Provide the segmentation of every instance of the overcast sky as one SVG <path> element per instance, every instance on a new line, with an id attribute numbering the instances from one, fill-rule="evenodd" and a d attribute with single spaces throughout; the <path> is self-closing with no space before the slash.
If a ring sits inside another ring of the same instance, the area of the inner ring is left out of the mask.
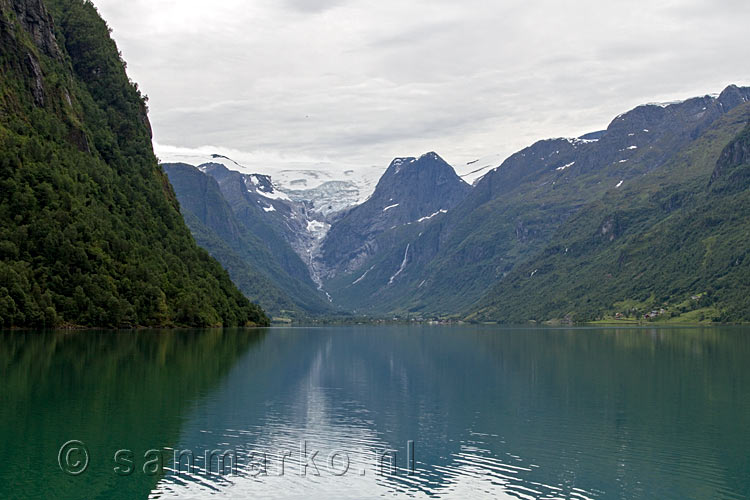
<path id="1" fill-rule="evenodd" d="M 213 149 L 238 155 L 262 172 L 262 163 L 283 162 L 386 166 L 394 156 L 414 156 L 434 149 L 455 166 L 491 153 L 509 154 L 541 138 L 578 135 L 605 128 L 614 116 L 644 102 L 672 100 L 721 91 L 728 83 L 750 85 L 750 59 L 747 54 L 750 4 L 747 0 L 588 0 L 575 2 L 520 0 L 213 0 L 94 0 L 127 60 L 129 74 L 149 97 L 158 155 L 179 148 Z"/>

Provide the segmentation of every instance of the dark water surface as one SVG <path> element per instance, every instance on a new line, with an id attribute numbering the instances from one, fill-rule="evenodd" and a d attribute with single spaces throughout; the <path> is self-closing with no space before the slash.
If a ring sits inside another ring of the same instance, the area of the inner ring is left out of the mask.
<path id="1" fill-rule="evenodd" d="M 91 499 L 185 498 L 384 498 L 639 499 L 750 499 L 750 329 L 506 329 L 467 327 L 357 327 L 169 332 L 0 333 L 0 498 Z"/>

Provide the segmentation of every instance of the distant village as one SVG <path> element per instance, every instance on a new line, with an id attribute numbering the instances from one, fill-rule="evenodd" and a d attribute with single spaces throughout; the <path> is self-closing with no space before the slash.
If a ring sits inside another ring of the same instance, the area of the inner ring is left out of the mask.
<path id="1" fill-rule="evenodd" d="M 653 310 L 644 314 L 642 319 L 647 320 L 652 320 L 657 318 L 666 314 L 667 312 L 664 308 L 657 310 Z M 622 320 L 626 319 L 626 316 L 622 313 L 616 313 L 615 319 Z"/>

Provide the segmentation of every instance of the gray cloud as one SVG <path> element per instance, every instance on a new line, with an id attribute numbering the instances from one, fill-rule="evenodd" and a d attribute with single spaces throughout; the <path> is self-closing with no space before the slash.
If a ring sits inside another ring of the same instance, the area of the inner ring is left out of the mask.
<path id="1" fill-rule="evenodd" d="M 578 135 L 605 127 L 615 115 L 643 102 L 677 99 L 721 90 L 727 83 L 750 84 L 750 63 L 746 56 L 746 26 L 750 24 L 750 3 L 733 0 L 594 1 L 512 0 L 502 2 L 427 0 L 369 2 L 364 0 L 225 0 L 211 4 L 194 0 L 96 0 L 129 64 L 129 73 L 150 96 L 151 116 L 158 144 L 183 148 L 215 147 L 256 153 L 259 158 L 304 158 L 312 164 L 331 162 L 360 166 L 387 165 L 391 158 L 435 150 L 457 165 L 491 153 L 508 154 L 543 137 Z"/>
<path id="2" fill-rule="evenodd" d="M 345 0 L 286 0 L 286 2 L 290 8 L 298 10 L 302 12 L 311 13 L 320 13 L 340 5 Z"/>

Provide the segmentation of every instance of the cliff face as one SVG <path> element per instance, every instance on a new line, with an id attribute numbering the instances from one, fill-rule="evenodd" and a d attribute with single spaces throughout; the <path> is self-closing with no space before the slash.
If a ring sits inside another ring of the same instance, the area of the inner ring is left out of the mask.
<path id="1" fill-rule="evenodd" d="M 51 16 L 41 1 L 0 0 L 0 9 L 3 14 L 0 18 L 0 43 L 6 51 L 11 52 L 17 46 L 24 34 L 28 36 L 34 47 L 42 54 L 51 58 L 59 60 L 61 55 L 54 32 L 54 24 Z M 27 48 L 18 54 L 20 58 L 19 63 L 30 83 L 30 89 L 36 105 L 44 107 L 45 99 L 44 77 L 36 52 Z"/>
<path id="2" fill-rule="evenodd" d="M 145 99 L 129 79 L 107 26 L 90 2 L 79 0 L 0 0 L 0 326 L 55 326 L 63 324 L 94 326 L 240 325 L 268 323 L 265 315 L 236 289 L 223 269 L 195 244 L 180 215 L 177 200 L 154 155 Z"/>
<path id="3" fill-rule="evenodd" d="M 710 185 L 714 191 L 729 191 L 733 192 L 745 190 L 750 184 L 750 123 L 742 133 L 737 136 L 722 152 L 711 178 Z"/>
<path id="4" fill-rule="evenodd" d="M 5 13 L 14 12 L 19 27 L 29 35 L 36 47 L 49 57 L 60 58 L 61 53 L 54 32 L 54 21 L 41 0 L 0 0 L 0 8 Z M 12 22 L 4 16 L 0 23 L 0 29 L 5 35 L 6 31 L 11 37 L 15 36 Z"/>

